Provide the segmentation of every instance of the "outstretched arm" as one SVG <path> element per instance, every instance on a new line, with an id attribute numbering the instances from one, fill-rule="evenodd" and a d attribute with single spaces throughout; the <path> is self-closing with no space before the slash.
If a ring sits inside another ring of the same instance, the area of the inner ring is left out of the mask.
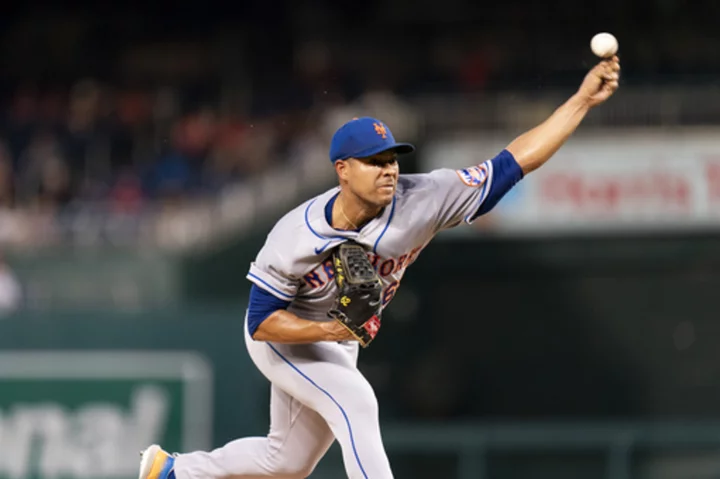
<path id="1" fill-rule="evenodd" d="M 588 72 L 577 92 L 555 111 L 551 116 L 538 126 L 524 133 L 511 142 L 506 148 L 513 156 L 525 174 L 537 169 L 553 156 L 556 151 L 562 146 L 577 128 L 590 109 L 602 103 L 610 97 L 618 87 L 620 67 L 618 56 L 600 62 Z"/>

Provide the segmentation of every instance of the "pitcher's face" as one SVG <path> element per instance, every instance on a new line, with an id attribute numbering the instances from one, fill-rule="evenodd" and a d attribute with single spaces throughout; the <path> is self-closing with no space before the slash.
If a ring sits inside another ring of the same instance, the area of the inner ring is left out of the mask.
<path id="1" fill-rule="evenodd" d="M 399 173 L 399 167 L 396 153 L 391 151 L 385 151 L 369 157 L 361 158 L 350 158 L 346 160 L 339 160 L 336 165 L 337 172 L 342 186 L 349 189 L 353 194 L 369 204 L 380 207 L 384 207 L 391 203 L 396 190 Z"/>

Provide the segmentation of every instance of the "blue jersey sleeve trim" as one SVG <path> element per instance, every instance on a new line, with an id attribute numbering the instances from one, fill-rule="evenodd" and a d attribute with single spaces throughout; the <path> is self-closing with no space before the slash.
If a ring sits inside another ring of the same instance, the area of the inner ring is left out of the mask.
<path id="1" fill-rule="evenodd" d="M 294 297 L 285 293 L 274 287 L 264 280 L 256 275 L 252 273 L 247 274 L 248 277 L 257 281 L 261 283 L 269 289 L 273 291 L 278 295 L 291 301 Z"/>
<path id="2" fill-rule="evenodd" d="M 251 338 L 261 323 L 274 312 L 278 310 L 285 309 L 290 305 L 290 301 L 281 300 L 269 292 L 253 284 L 250 291 L 248 312 L 247 316 L 248 328 Z"/>
<path id="3" fill-rule="evenodd" d="M 471 218 L 472 220 L 492 210 L 497 204 L 513 186 L 523 178 L 523 171 L 511 153 L 506 150 L 504 150 L 491 160 L 493 170 L 492 181 L 489 192 L 477 211 Z"/>

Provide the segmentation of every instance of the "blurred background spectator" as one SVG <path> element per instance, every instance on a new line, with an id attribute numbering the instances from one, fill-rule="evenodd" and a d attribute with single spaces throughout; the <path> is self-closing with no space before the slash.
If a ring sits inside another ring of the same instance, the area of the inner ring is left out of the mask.
<path id="1" fill-rule="evenodd" d="M 22 300 L 21 287 L 16 277 L 1 255 L 0 256 L 0 318 L 19 309 Z"/>

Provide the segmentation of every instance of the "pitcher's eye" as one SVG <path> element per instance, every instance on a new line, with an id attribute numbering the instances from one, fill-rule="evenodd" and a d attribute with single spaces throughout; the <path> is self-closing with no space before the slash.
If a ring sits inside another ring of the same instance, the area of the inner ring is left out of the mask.
<path id="1" fill-rule="evenodd" d="M 397 163 L 397 159 L 393 158 L 394 159 L 384 159 L 376 158 L 371 160 L 371 165 L 376 166 L 382 167 L 388 165 L 393 165 Z"/>

